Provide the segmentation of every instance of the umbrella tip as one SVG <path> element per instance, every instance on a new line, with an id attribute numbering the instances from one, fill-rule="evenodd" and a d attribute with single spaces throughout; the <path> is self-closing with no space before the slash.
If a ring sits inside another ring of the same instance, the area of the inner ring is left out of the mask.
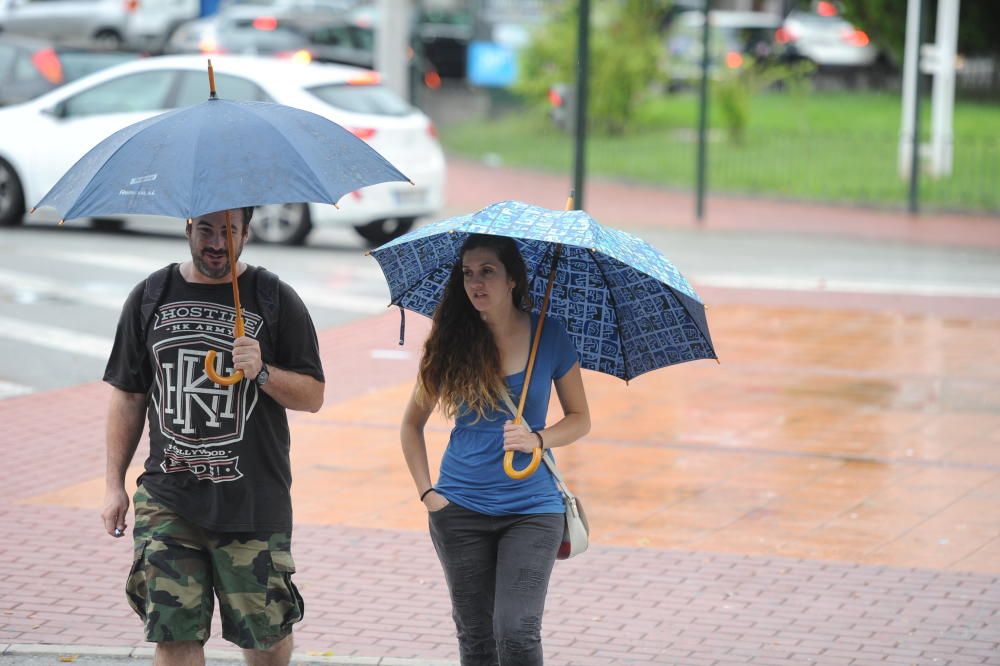
<path id="1" fill-rule="evenodd" d="M 575 190 L 571 190 L 566 202 L 565 207 L 565 211 L 570 211 L 574 209 L 575 201 Z"/>
<path id="2" fill-rule="evenodd" d="M 29 212 L 29 215 L 34 213 L 37 209 L 37 207 L 32 207 Z"/>
<path id="3" fill-rule="evenodd" d="M 65 220 L 66 219 L 60 219 L 60 220 L 58 224 L 60 225 L 58 226 L 62 226 L 64 224 Z"/>
<path id="4" fill-rule="evenodd" d="M 335 209 L 340 210 L 340 209 L 339 205 L 335 202 L 331 205 L 333 205 Z"/>

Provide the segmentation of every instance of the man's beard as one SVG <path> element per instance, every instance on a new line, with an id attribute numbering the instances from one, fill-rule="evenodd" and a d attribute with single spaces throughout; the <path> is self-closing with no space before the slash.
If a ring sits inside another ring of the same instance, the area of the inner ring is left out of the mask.
<path id="1" fill-rule="evenodd" d="M 198 255 L 192 247 L 192 257 L 193 263 L 197 270 L 203 275 L 211 279 L 220 279 L 226 276 L 230 272 L 230 268 L 228 258 L 228 253 L 224 252 L 218 254 L 205 251 Z M 205 260 L 204 255 L 221 256 L 227 260 L 217 268 L 208 264 Z M 237 248 L 237 260 L 241 252 L 243 247 Z"/>

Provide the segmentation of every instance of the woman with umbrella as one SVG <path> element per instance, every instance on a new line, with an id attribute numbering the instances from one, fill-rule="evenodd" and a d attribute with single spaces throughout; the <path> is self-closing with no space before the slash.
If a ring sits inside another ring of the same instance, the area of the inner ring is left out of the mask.
<path id="1" fill-rule="evenodd" d="M 449 587 L 463 665 L 542 664 L 541 623 L 548 582 L 564 531 L 564 502 L 546 465 L 526 479 L 513 479 L 504 472 L 504 452 L 513 451 L 522 468 L 530 452 L 569 445 L 590 431 L 590 418 L 576 350 L 560 321 L 550 319 L 536 342 L 537 315 L 531 313 L 526 265 L 512 238 L 473 233 L 465 241 L 451 272 L 425 345 L 416 385 L 402 420 L 401 439 L 407 465 L 429 514 L 430 533 Z M 435 406 L 455 421 L 436 486 L 431 483 L 423 429 Z M 521 423 L 511 422 L 510 395 L 521 395 L 529 355 L 538 346 Z M 545 421 L 553 381 L 565 417 L 547 428 Z"/>

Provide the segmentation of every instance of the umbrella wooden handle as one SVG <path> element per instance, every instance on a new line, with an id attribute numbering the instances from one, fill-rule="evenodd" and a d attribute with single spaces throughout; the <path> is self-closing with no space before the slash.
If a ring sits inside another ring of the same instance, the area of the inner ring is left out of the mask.
<path id="1" fill-rule="evenodd" d="M 239 383 L 243 379 L 244 375 L 243 370 L 237 370 L 231 375 L 227 377 L 219 375 L 215 370 L 216 351 L 210 350 L 206 355 L 204 368 L 206 376 L 215 383 L 219 385 L 228 386 Z"/>
<path id="2" fill-rule="evenodd" d="M 537 469 L 542 459 L 542 449 L 535 447 L 532 452 L 532 458 L 530 462 L 524 469 L 520 470 L 515 469 L 513 465 L 514 455 L 514 451 L 506 451 L 504 457 L 504 472 L 511 478 L 517 480 L 523 479 L 532 475 Z"/>
<path id="3" fill-rule="evenodd" d="M 230 211 L 226 209 L 225 218 L 225 224 L 231 281 L 233 292 L 235 311 L 234 338 L 244 337 L 245 327 L 240 300 L 239 293 L 237 272 L 238 268 L 230 218 Z M 204 369 L 206 376 L 218 385 L 230 386 L 239 383 L 244 377 L 243 370 L 238 370 L 228 377 L 221 376 L 215 370 L 216 351 L 211 350 L 206 354 Z"/>

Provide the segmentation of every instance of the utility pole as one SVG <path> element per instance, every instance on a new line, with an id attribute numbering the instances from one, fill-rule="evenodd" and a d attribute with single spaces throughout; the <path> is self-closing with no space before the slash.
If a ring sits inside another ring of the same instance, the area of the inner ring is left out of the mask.
<path id="1" fill-rule="evenodd" d="M 708 90 L 710 49 L 710 0 L 705 0 L 702 34 L 702 58 L 701 67 L 702 73 L 699 97 L 699 117 L 697 163 L 696 206 L 696 218 L 699 224 L 703 222 L 705 205 L 707 146 Z"/>
<path id="2" fill-rule="evenodd" d="M 580 210 L 584 209 L 585 194 L 584 190 L 585 176 L 586 136 L 589 63 L 589 23 L 590 5 L 589 0 L 579 0 L 579 5 L 577 51 L 577 75 L 575 99 L 575 115 L 574 174 L 575 208 Z"/>
<path id="3" fill-rule="evenodd" d="M 938 0 L 933 57 L 929 59 L 933 67 L 933 81 L 931 97 L 931 123 L 930 168 L 932 174 L 936 176 L 946 176 L 952 174 L 953 154 L 953 116 L 955 85 L 955 63 L 956 59 L 960 0 Z"/>
<path id="4" fill-rule="evenodd" d="M 375 65 L 380 74 L 384 85 L 405 100 L 411 99 L 409 92 L 410 78 L 407 55 L 410 45 L 409 37 L 412 11 L 412 0 L 377 0 L 377 21 L 375 33 Z"/>
<path id="5" fill-rule="evenodd" d="M 904 66 L 902 88 L 902 113 L 898 168 L 900 175 L 908 178 L 908 212 L 916 215 L 919 211 L 920 139 L 921 80 L 919 63 L 920 45 L 923 40 L 923 13 L 922 0 L 909 0 L 907 7 L 907 22 L 904 51 Z"/>

